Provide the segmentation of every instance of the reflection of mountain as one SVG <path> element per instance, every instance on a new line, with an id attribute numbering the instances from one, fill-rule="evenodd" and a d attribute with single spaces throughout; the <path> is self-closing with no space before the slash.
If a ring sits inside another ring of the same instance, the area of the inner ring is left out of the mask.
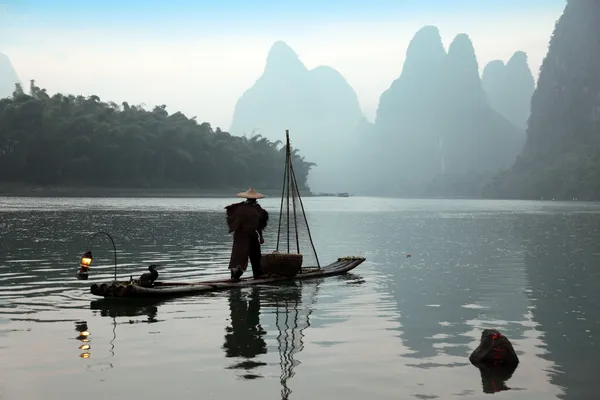
<path id="1" fill-rule="evenodd" d="M 404 229 L 395 231 L 390 240 L 397 243 L 405 244 L 412 254 L 412 258 L 405 258 L 401 252 L 389 252 L 372 262 L 381 263 L 392 277 L 387 284 L 398 305 L 402 343 L 412 352 L 404 356 L 418 359 L 422 362 L 439 364 L 439 357 L 454 356 L 457 363 L 468 364 L 468 357 L 475 339 L 471 334 L 474 321 L 487 327 L 500 329 L 513 341 L 523 337 L 525 329 L 521 322 L 527 312 L 527 298 L 523 291 L 527 284 L 522 265 L 519 244 L 505 239 L 511 237 L 512 229 L 510 220 L 482 214 L 468 216 L 456 214 L 443 218 L 427 217 L 398 221 L 396 225 L 403 225 Z M 495 321 L 492 327 L 481 321 Z M 446 358 L 444 364 L 450 363 L 450 359 Z"/>
<path id="2" fill-rule="evenodd" d="M 598 313 L 600 272 L 598 268 L 598 244 L 600 240 L 600 218 L 595 214 L 554 214 L 546 216 L 522 217 L 516 223 L 526 251 L 525 258 L 526 268 L 531 288 L 531 300 L 535 306 L 533 313 L 535 321 L 541 325 L 541 330 L 545 332 L 544 340 L 547 345 L 548 353 L 546 357 L 558 364 L 558 370 L 552 374 L 551 381 L 565 390 L 564 398 L 569 399 L 596 398 L 590 394 L 596 392 L 597 373 L 593 367 L 600 357 L 600 346 L 594 338 L 600 324 L 600 313 Z"/>
<path id="3" fill-rule="evenodd" d="M 231 325 L 226 328 L 225 342 L 223 346 L 227 357 L 242 359 L 243 360 L 229 367 L 233 369 L 243 369 L 247 371 L 242 377 L 246 379 L 252 379 L 260 377 L 254 370 L 267 364 L 257 359 L 268 352 L 264 337 L 266 333 L 262 327 L 260 319 L 275 319 L 274 323 L 269 322 L 269 325 L 274 325 L 278 332 L 276 338 L 281 371 L 280 380 L 282 387 L 281 393 L 282 399 L 288 399 L 292 391 L 288 386 L 288 382 L 294 375 L 294 368 L 301 363 L 296 358 L 297 354 L 302 351 L 303 347 L 304 330 L 310 326 L 311 303 L 314 302 L 316 292 L 318 288 L 318 283 L 298 284 L 293 283 L 288 285 L 269 288 L 255 286 L 250 288 L 247 296 L 243 296 L 243 290 L 238 288 L 230 291 L 229 298 Z M 308 286 L 308 290 L 302 289 Z"/>

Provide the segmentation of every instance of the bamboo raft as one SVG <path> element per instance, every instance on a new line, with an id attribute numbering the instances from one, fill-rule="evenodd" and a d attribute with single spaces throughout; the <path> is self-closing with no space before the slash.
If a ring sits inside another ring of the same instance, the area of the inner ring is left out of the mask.
<path id="1" fill-rule="evenodd" d="M 91 294 L 102 297 L 132 298 L 151 297 L 169 297 L 190 295 L 239 287 L 245 287 L 264 284 L 275 284 L 283 282 L 335 276 L 344 274 L 352 270 L 365 261 L 364 257 L 344 257 L 326 266 L 320 268 L 316 267 L 303 268 L 301 272 L 292 277 L 284 276 L 276 276 L 259 279 L 255 279 L 251 277 L 244 278 L 239 281 L 229 279 L 201 281 L 193 283 L 175 282 L 154 282 L 153 287 L 143 287 L 128 281 L 115 282 L 111 283 L 93 284 L 90 288 Z"/>
<path id="2" fill-rule="evenodd" d="M 263 278 L 248 277 L 237 281 L 231 279 L 211 280 L 191 283 L 177 282 L 160 282 L 156 281 L 150 286 L 146 285 L 142 286 L 135 280 L 118 282 L 116 276 L 116 249 L 115 252 L 115 280 L 111 283 L 93 284 L 90 288 L 91 293 L 96 296 L 126 298 L 179 296 L 214 291 L 231 288 L 265 284 L 274 284 L 282 282 L 326 277 L 344 274 L 352 270 L 365 261 L 364 257 L 343 257 L 324 267 L 320 265 L 318 256 L 314 245 L 293 167 L 289 131 L 286 130 L 286 156 L 280 208 L 276 250 L 272 253 L 263 254 L 261 260 L 261 269 L 268 275 Z M 312 252 L 315 257 L 317 266 L 312 267 L 301 267 L 304 257 L 300 250 L 298 222 L 297 212 L 301 212 L 308 236 Z M 284 247 L 282 236 L 282 224 L 286 221 L 286 242 Z M 292 250 L 294 235 L 296 251 Z M 284 213 L 284 206 L 285 199 L 288 202 Z M 91 252 L 88 258 L 91 262 Z M 297 201 L 300 207 L 298 211 Z"/>

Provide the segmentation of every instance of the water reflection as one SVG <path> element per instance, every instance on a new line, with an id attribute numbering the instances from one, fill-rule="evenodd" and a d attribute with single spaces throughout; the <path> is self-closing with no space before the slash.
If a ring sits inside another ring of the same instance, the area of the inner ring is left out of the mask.
<path id="1" fill-rule="evenodd" d="M 112 319 L 112 337 L 109 341 L 109 346 L 110 358 L 115 357 L 115 342 L 117 338 L 117 317 L 127 317 L 146 316 L 147 320 L 137 320 L 129 319 L 121 323 L 129 324 L 133 324 L 141 322 L 146 323 L 154 323 L 160 321 L 156 318 L 158 313 L 158 306 L 164 302 L 163 300 L 147 299 L 129 299 L 125 302 L 109 298 L 96 300 L 90 302 L 90 310 L 99 311 L 100 317 L 108 317 Z M 107 364 L 111 369 L 115 366 L 111 363 Z"/>
<path id="2" fill-rule="evenodd" d="M 90 309 L 98 311 L 102 317 L 110 317 L 114 319 L 118 317 L 130 317 L 145 316 L 148 318 L 144 321 L 140 321 L 128 320 L 128 323 L 138 323 L 140 322 L 153 323 L 160 321 L 156 318 L 158 313 L 158 306 L 165 301 L 151 299 L 145 300 L 127 299 L 125 302 L 111 299 L 98 299 L 90 302 Z"/>
<path id="3" fill-rule="evenodd" d="M 91 334 L 88 329 L 87 321 L 76 321 L 75 324 L 75 330 L 80 334 L 75 338 L 83 343 L 79 346 L 79 350 L 81 350 L 80 357 L 88 359 L 91 355 L 90 351 L 91 347 L 90 340 L 91 340 L 90 336 Z"/>
<path id="4" fill-rule="evenodd" d="M 385 284 L 395 299 L 398 307 L 401 336 L 403 343 L 410 350 L 402 356 L 419 360 L 419 364 L 434 366 L 462 366 L 476 343 L 483 328 L 501 328 L 512 341 L 523 339 L 526 329 L 521 322 L 528 309 L 528 300 L 524 292 L 527 285 L 518 239 L 511 239 L 510 220 L 502 222 L 482 217 L 478 220 L 458 216 L 439 219 L 427 219 L 407 222 L 412 225 L 409 230 L 394 233 L 392 240 L 409 244 L 413 256 L 407 259 L 402 248 L 381 255 L 374 262 L 381 260 L 383 270 L 392 277 Z"/>
<path id="5" fill-rule="evenodd" d="M 482 384 L 483 392 L 487 394 L 492 394 L 503 391 L 510 390 L 511 388 L 507 386 L 507 381 L 511 378 L 517 367 L 517 365 L 510 367 L 499 365 L 476 365 L 480 372 Z"/>
<path id="6" fill-rule="evenodd" d="M 382 247 L 389 250 L 374 255 L 371 259 L 390 278 L 381 280 L 381 285 L 376 286 L 390 294 L 397 306 L 398 337 L 403 349 L 400 355 L 403 364 L 413 370 L 410 374 L 429 376 L 443 375 L 447 386 L 463 388 L 460 395 L 503 391 L 511 387 L 511 397 L 517 396 L 519 391 L 526 390 L 530 396 L 543 395 L 552 399 L 560 391 L 547 384 L 552 363 L 539 357 L 544 351 L 543 335 L 533 318 L 531 301 L 527 295 L 529 284 L 523 248 L 515 223 L 522 215 L 482 215 L 448 214 L 441 216 L 388 217 L 379 221 L 381 229 L 388 234 Z M 477 369 L 468 362 L 469 353 L 478 345 L 482 329 L 498 328 L 513 342 L 517 353 L 527 366 L 516 371 Z M 422 378 L 414 384 L 424 386 L 415 390 L 415 396 L 449 396 L 440 381 L 438 388 L 430 379 Z M 404 257 L 409 250 L 412 257 Z M 403 225 L 403 229 L 392 228 Z"/>
<path id="7" fill-rule="evenodd" d="M 230 310 L 231 323 L 226 329 L 224 348 L 226 357 L 237 358 L 242 360 L 227 368 L 245 370 L 242 379 L 254 379 L 262 376 L 252 370 L 268 364 L 255 360 L 259 356 L 267 353 L 267 346 L 264 338 L 267 333 L 260 323 L 261 307 L 267 311 L 262 313 L 263 318 L 275 319 L 273 326 L 277 329 L 276 345 L 279 356 L 281 395 L 282 400 L 289 399 L 292 392 L 288 382 L 295 376 L 294 368 L 301 364 L 296 355 L 303 350 L 305 331 L 310 325 L 310 318 L 320 281 L 308 283 L 291 283 L 278 287 L 250 287 L 247 297 L 243 295 L 243 289 L 238 288 L 231 291 L 228 297 Z M 309 288 L 305 291 L 310 292 L 308 301 L 303 299 L 303 288 Z"/>
<path id="8" fill-rule="evenodd" d="M 277 337 L 277 348 L 279 353 L 281 374 L 280 381 L 282 387 L 281 392 L 281 398 L 287 400 L 292 392 L 288 385 L 288 381 L 295 375 L 294 368 L 300 364 L 300 361 L 296 359 L 296 355 L 302 351 L 304 347 L 304 330 L 310 327 L 310 317 L 313 311 L 312 306 L 316 300 L 316 296 L 321 281 L 320 280 L 313 284 L 314 290 L 308 304 L 303 304 L 302 300 L 302 288 L 305 286 L 300 283 L 294 285 L 290 284 L 282 294 L 288 295 L 278 295 L 271 297 L 267 297 L 269 302 L 274 303 L 276 319 L 275 324 L 279 333 Z"/>
<path id="9" fill-rule="evenodd" d="M 267 353 L 267 347 L 264 338 L 266 332 L 260 324 L 259 316 L 260 314 L 260 289 L 257 287 L 252 287 L 248 296 L 248 300 L 244 299 L 241 288 L 232 289 L 229 294 L 228 298 L 230 313 L 230 326 L 226 327 L 225 341 L 223 348 L 225 349 L 226 357 L 243 358 L 244 360 L 235 364 L 228 368 L 237 369 L 244 369 L 248 372 L 243 376 L 249 380 L 258 376 L 249 372 L 253 369 L 266 364 L 252 360 L 258 355 Z"/>
<path id="10" fill-rule="evenodd" d="M 600 241 L 600 225 L 597 214 L 587 214 L 566 213 L 535 218 L 523 218 L 517 221 L 516 225 L 526 251 L 525 258 L 526 269 L 531 288 L 528 294 L 533 305 L 532 310 L 533 316 L 544 332 L 544 341 L 547 346 L 547 354 L 543 356 L 557 363 L 557 368 L 551 370 L 551 379 L 553 383 L 563 388 L 564 392 L 561 397 L 567 399 L 595 398 L 592 394 L 598 391 L 598 386 L 589 384 L 597 380 L 596 372 L 592 366 L 600 357 L 600 345 L 596 340 L 596 334 L 600 328 L 600 314 L 597 309 L 600 302 L 600 292 L 597 285 L 600 280 L 600 271 L 597 267 L 599 254 L 598 245 Z"/>
<path id="11" fill-rule="evenodd" d="M 215 383 L 213 392 L 255 388 L 247 397 L 268 398 L 281 379 L 282 397 L 293 396 L 317 397 L 321 390 L 326 398 L 345 391 L 346 398 L 357 398 L 364 387 L 376 387 L 378 398 L 395 398 L 399 383 L 406 396 L 458 397 L 460 393 L 476 398 L 500 388 L 504 398 L 553 399 L 563 389 L 568 399 L 592 398 L 597 388 L 593 365 L 600 356 L 595 338 L 600 324 L 598 311 L 600 271 L 597 267 L 600 220 L 598 213 L 577 214 L 576 209 L 585 205 L 562 205 L 556 209 L 523 202 L 503 203 L 491 211 L 483 202 L 442 202 L 434 207 L 425 202 L 350 198 L 337 203 L 316 199 L 310 209 L 325 207 L 314 220 L 315 241 L 326 260 L 364 250 L 369 261 L 356 271 L 362 278 L 343 277 L 329 278 L 310 331 L 312 342 L 299 356 L 299 332 L 307 323 L 294 328 L 294 306 L 304 319 L 311 309 L 301 298 L 315 286 L 307 283 L 304 287 L 243 289 L 239 298 L 226 291 L 210 299 L 193 299 L 180 308 L 178 300 L 164 307 L 158 303 L 112 304 L 100 300 L 90 303 L 89 284 L 112 280 L 111 249 L 108 243 L 97 242 L 104 265 L 96 265 L 88 283 L 77 281 L 72 274 L 91 229 L 113 232 L 118 246 L 119 277 L 139 276 L 143 265 L 165 263 L 160 280 L 199 280 L 226 276 L 231 244 L 222 220 L 223 201 L 186 200 L 186 206 L 171 206 L 171 200 L 155 199 L 152 207 L 140 206 L 137 199 L 104 199 L 102 207 L 90 207 L 87 199 L 57 199 L 58 206 L 42 212 L 32 211 L 31 200 L 20 200 L 29 208 L 0 213 L 0 348 L 6 366 L 0 370 L 11 390 L 47 390 L 48 386 L 63 394 L 74 373 L 90 369 L 95 372 L 81 379 L 94 380 L 106 379 L 131 388 L 132 372 L 147 368 L 149 373 L 170 373 L 177 381 L 166 395 L 186 397 L 200 375 L 203 386 L 243 374 L 242 378 L 265 377 L 258 380 L 230 380 L 226 388 Z M 508 381 L 496 371 L 480 371 L 467 362 L 483 328 L 500 328 L 512 341 L 523 363 Z M 85 342 L 74 340 L 73 323 L 87 321 L 93 332 Z M 23 346 L 31 346 L 32 334 L 38 337 L 35 362 L 22 357 Z M 349 211 L 355 201 L 367 202 L 368 210 Z M 226 314 L 246 316 L 232 318 L 229 332 L 223 332 Z M 74 360 L 74 353 L 93 353 L 93 360 Z M 36 385 L 20 382 L 35 370 Z M 254 350 L 244 349 L 241 340 L 255 341 Z M 265 240 L 273 244 L 277 230 L 271 228 Z M 103 368 L 103 361 L 116 363 L 116 371 Z M 362 286 L 337 285 L 344 278 Z M 243 339 L 233 333 L 239 330 L 255 337 Z M 295 368 L 299 358 L 313 368 Z M 269 378 L 274 361 L 278 380 Z M 223 336 L 230 333 L 229 348 L 225 349 Z M 101 383 L 96 393 L 105 393 L 107 385 Z M 34 393 L 13 398 L 40 398 Z M 198 340 L 197 327 L 202 326 L 202 340 Z M 189 351 L 192 340 L 200 351 Z M 337 372 L 350 364 L 352 371 Z M 239 355 L 225 358 L 227 350 Z M 156 388 L 147 388 L 151 398 Z"/>

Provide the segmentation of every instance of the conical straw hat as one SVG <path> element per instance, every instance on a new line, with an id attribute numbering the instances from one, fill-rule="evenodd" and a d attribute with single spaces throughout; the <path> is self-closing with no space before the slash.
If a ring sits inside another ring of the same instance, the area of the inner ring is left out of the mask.
<path id="1" fill-rule="evenodd" d="M 237 196 L 238 197 L 249 199 L 261 199 L 265 197 L 263 194 L 256 192 L 254 188 L 250 187 L 247 191 L 238 193 Z"/>

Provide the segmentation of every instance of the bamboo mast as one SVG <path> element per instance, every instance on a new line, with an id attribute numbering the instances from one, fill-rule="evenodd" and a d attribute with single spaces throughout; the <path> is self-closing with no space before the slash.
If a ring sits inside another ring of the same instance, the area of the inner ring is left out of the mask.
<path id="1" fill-rule="evenodd" d="M 301 206 L 302 214 L 303 214 L 306 225 L 310 243 L 316 258 L 317 266 L 320 270 L 320 265 L 317 252 L 316 251 L 310 230 L 303 204 L 300 194 L 298 192 L 298 198 Z M 295 173 L 292 166 L 291 170 L 291 174 L 295 185 L 297 188 L 297 183 L 295 175 Z"/>
<path id="2" fill-rule="evenodd" d="M 283 212 L 284 198 L 286 201 L 287 239 L 287 252 L 290 253 L 290 192 L 292 199 L 292 208 L 296 238 L 297 253 L 300 254 L 299 234 L 298 233 L 297 214 L 296 195 L 297 195 L 300 206 L 307 229 L 308 234 L 311 247 L 315 255 L 317 266 L 320 270 L 320 264 L 309 227 L 308 222 L 299 190 L 297 181 L 293 167 L 289 134 L 289 130 L 286 130 L 286 145 L 285 154 L 286 152 L 283 184 L 280 207 L 280 215 L 278 227 L 277 246 L 277 251 L 279 251 L 280 238 L 281 232 L 281 224 L 284 217 Z"/>
<path id="3" fill-rule="evenodd" d="M 281 230 L 281 226 L 283 211 L 283 207 L 286 185 L 288 181 L 288 161 L 289 163 L 288 154 L 288 150 L 287 152 L 288 145 L 286 141 L 286 155 L 285 162 L 284 175 L 282 189 L 280 209 L 280 216 L 278 226 L 278 232 L 276 249 L 279 250 L 280 236 Z"/>
<path id="4" fill-rule="evenodd" d="M 286 167 L 288 179 L 287 184 L 287 205 L 286 209 L 287 221 L 287 252 L 289 255 L 290 251 L 290 215 L 289 211 L 290 205 L 290 197 L 291 177 L 289 171 L 291 171 L 291 155 L 289 139 L 289 132 L 290 131 L 286 130 L 286 158 L 287 160 Z"/>
<path id="5" fill-rule="evenodd" d="M 290 183 L 288 190 L 291 185 L 292 191 L 292 196 L 293 214 L 295 231 L 297 250 L 297 254 L 300 254 L 300 250 L 298 228 L 296 210 L 296 200 L 295 195 L 300 196 L 296 182 L 293 178 L 293 168 L 291 160 L 292 159 L 291 152 L 291 148 L 289 138 L 289 130 L 286 130 L 286 140 L 289 157 L 288 168 L 288 175 Z"/>

